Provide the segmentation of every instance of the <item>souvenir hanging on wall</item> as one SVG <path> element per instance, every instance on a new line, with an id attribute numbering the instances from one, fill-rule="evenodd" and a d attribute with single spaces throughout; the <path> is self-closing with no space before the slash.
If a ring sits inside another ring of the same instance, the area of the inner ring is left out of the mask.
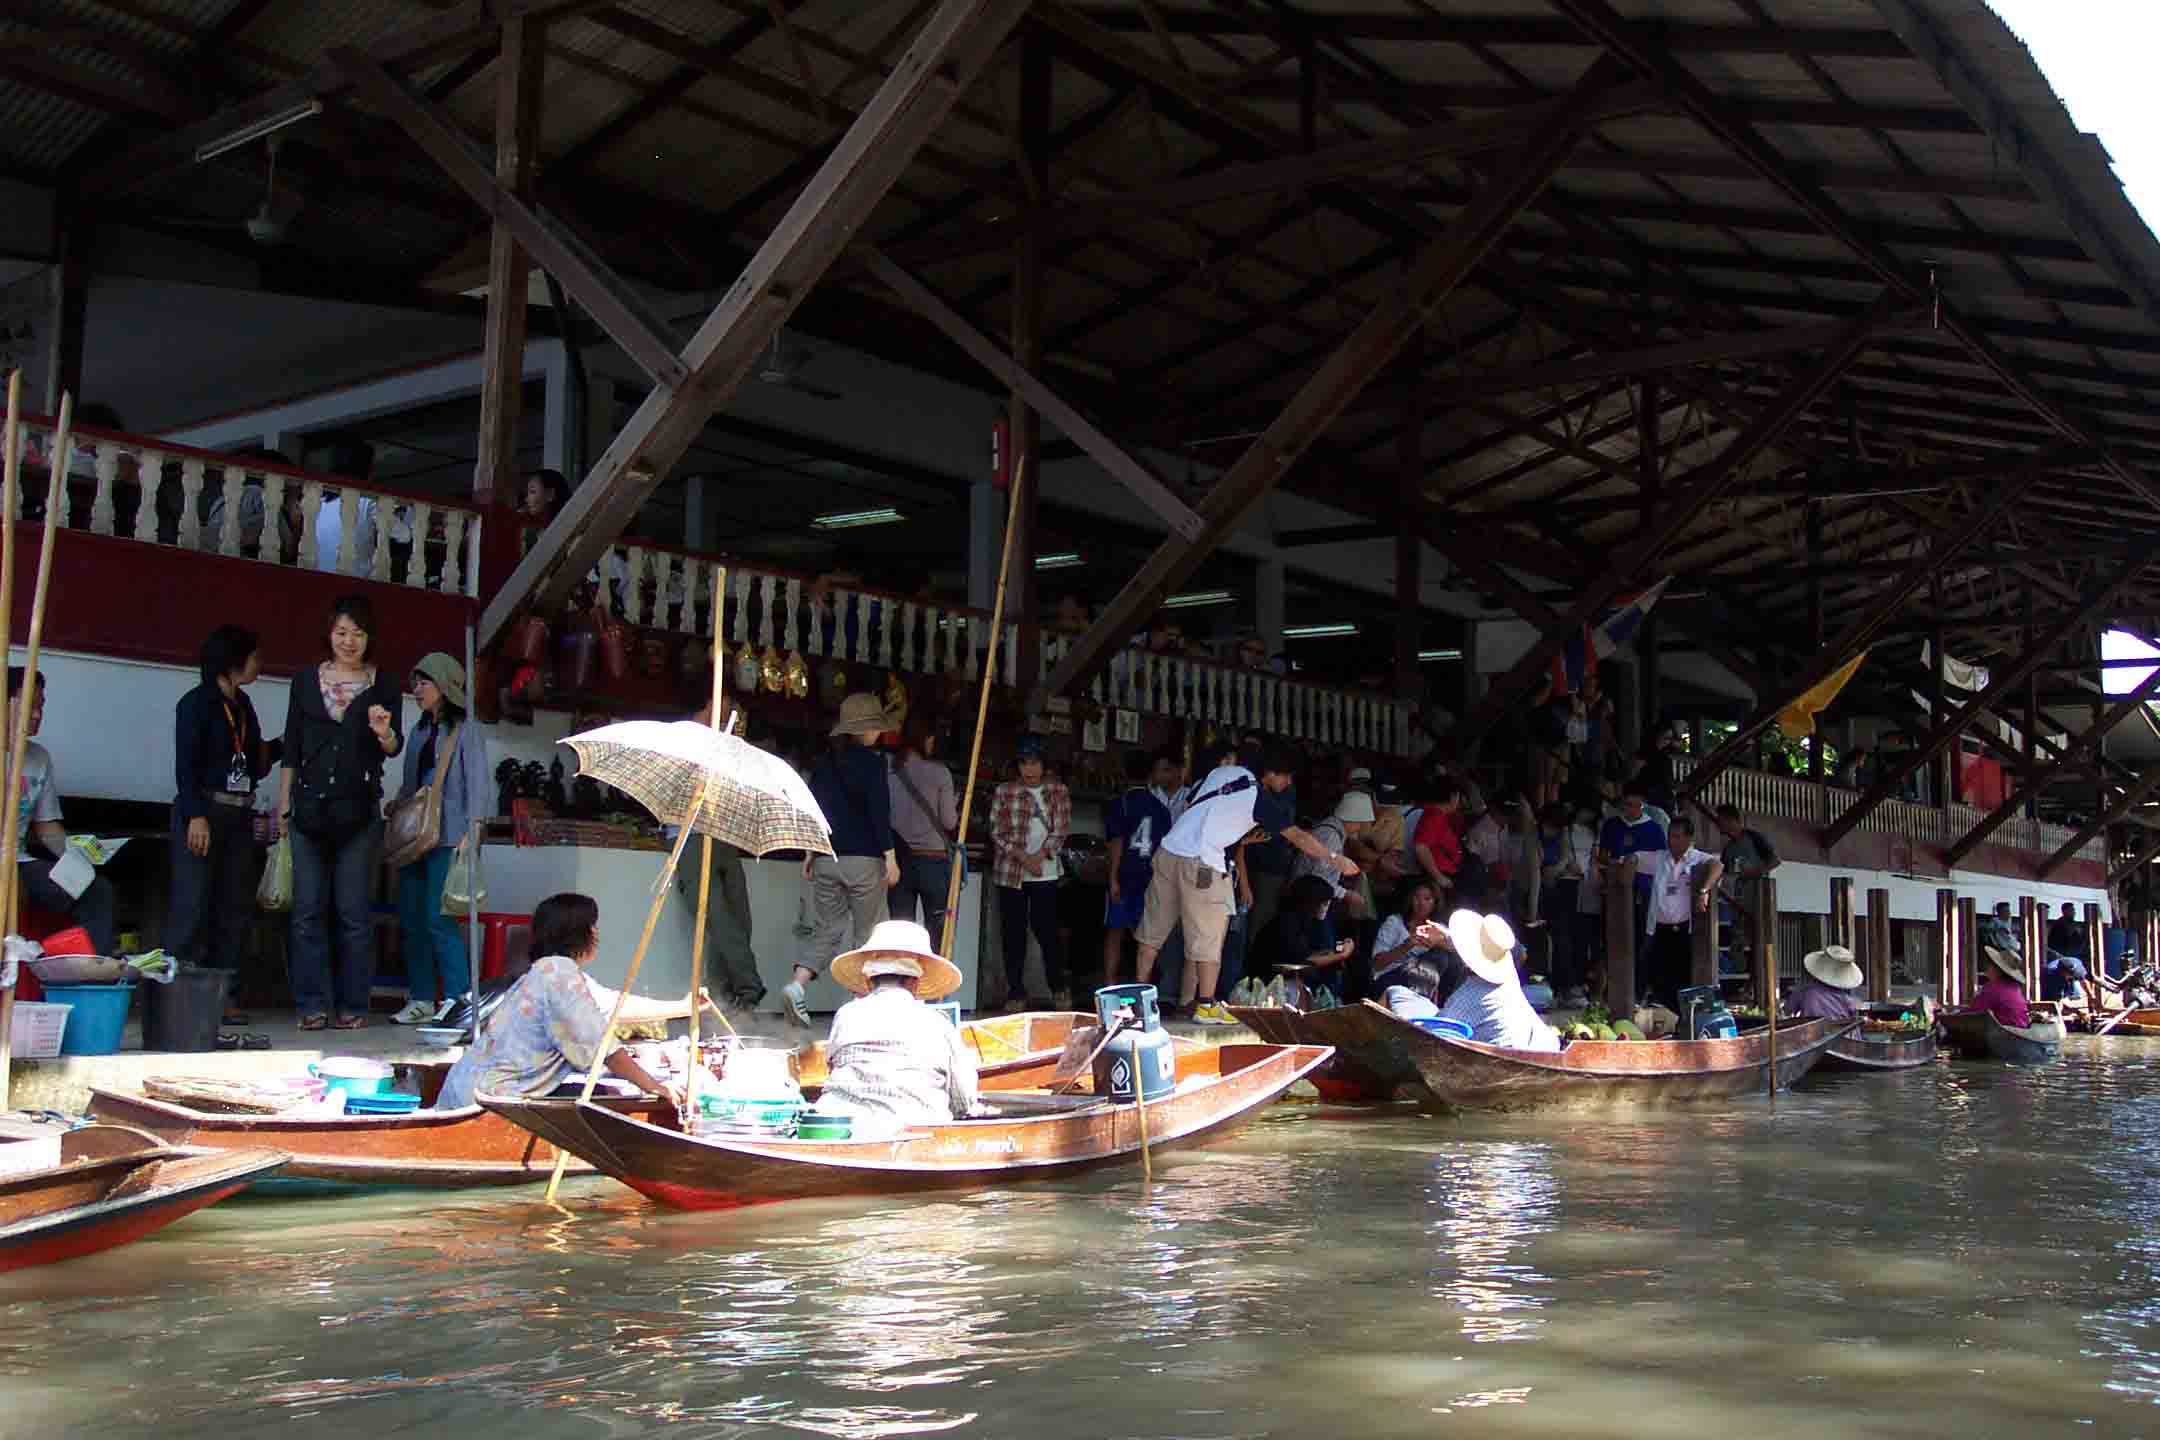
<path id="1" fill-rule="evenodd" d="M 734 679 L 735 687 L 740 694 L 754 694 L 760 683 L 760 664 L 756 652 L 746 638 L 737 653 L 734 665 L 735 672 Z"/>
<path id="2" fill-rule="evenodd" d="M 785 670 L 786 693 L 792 698 L 801 699 L 808 697 L 810 687 L 809 667 L 799 651 L 791 651 L 787 659 Z"/>
<path id="3" fill-rule="evenodd" d="M 784 694 L 786 685 L 785 663 L 776 646 L 768 645 L 760 661 L 760 680 L 763 687 L 769 694 Z"/>

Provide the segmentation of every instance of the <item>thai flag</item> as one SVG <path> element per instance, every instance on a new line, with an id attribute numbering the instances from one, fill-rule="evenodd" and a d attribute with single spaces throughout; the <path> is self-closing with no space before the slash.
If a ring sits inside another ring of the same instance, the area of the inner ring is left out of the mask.
<path id="1" fill-rule="evenodd" d="M 1599 662 L 1623 649 L 1632 639 L 1643 620 L 1671 582 L 1669 575 L 1647 590 L 1621 597 L 1596 623 L 1583 626 L 1579 635 L 1570 636 L 1552 662 L 1552 677 L 1556 690 L 1566 693 L 1578 693 L 1586 680 L 1596 675 Z"/>

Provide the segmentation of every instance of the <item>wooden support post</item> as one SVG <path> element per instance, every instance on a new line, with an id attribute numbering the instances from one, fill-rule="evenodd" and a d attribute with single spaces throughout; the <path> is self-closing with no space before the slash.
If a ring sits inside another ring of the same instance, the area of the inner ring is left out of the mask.
<path id="1" fill-rule="evenodd" d="M 1835 876 L 1830 879 L 1830 903 L 1828 944 L 1842 945 L 1857 952 L 1858 944 L 1856 933 L 1852 878 L 1848 876 Z"/>
<path id="2" fill-rule="evenodd" d="M 1932 629 L 1930 640 L 1932 664 L 1928 688 L 1930 726 L 1939 723 L 1944 713 L 1946 701 L 1944 642 L 1945 638 L 1944 627 L 1938 623 Z M 1930 762 L 1931 772 L 1940 775 L 1956 769 L 1956 760 L 1960 747 L 1955 744 L 1948 748 L 1944 756 Z M 1932 797 L 1938 805 L 1947 803 L 1948 790 L 1946 785 L 1938 785 Z"/>
<path id="3" fill-rule="evenodd" d="M 1868 998 L 1872 1001 L 1886 1001 L 1890 998 L 1891 980 L 1891 932 L 1890 895 L 1887 888 L 1872 888 L 1867 892 L 1868 906 L 1864 929 L 1866 960 L 1865 972 Z"/>
<path id="4" fill-rule="evenodd" d="M 56 198 L 53 225 L 54 263 L 48 273 L 50 308 L 46 327 L 47 335 L 45 414 L 58 414 L 62 395 L 81 395 L 89 276 L 88 255 L 91 229 L 86 206 L 70 191 L 63 190 Z"/>
<path id="5" fill-rule="evenodd" d="M 1751 960 L 1756 1001 L 1770 1014 L 1778 1002 L 1778 958 L 1776 953 L 1778 929 L 1777 896 L 1776 882 L 1774 876 L 1760 876 L 1751 881 Z"/>
<path id="6" fill-rule="evenodd" d="M 2029 999 L 2037 999 L 2039 995 L 2040 966 L 2045 944 L 2045 926 L 2040 917 L 2039 904 L 2032 895 L 2020 896 L 2018 903 L 2019 940 L 2025 975 L 2025 987 Z"/>
<path id="7" fill-rule="evenodd" d="M 1422 697 L 1421 672 L 1418 656 L 1421 644 L 1421 544 L 1418 527 L 1410 520 L 1422 507 L 1424 410 L 1417 376 L 1423 360 L 1422 331 L 1405 343 L 1402 368 L 1405 378 L 1398 450 L 1400 468 L 1398 498 L 1400 524 L 1395 528 L 1395 566 L 1396 632 L 1394 638 L 1394 674 L 1396 695 L 1401 698 Z"/>
<path id="8" fill-rule="evenodd" d="M 1038 496 L 1040 492 L 1040 414 L 1023 389 L 1016 387 L 1009 394 L 1009 429 L 1015 472 L 1033 476 L 1035 482 L 1013 497 L 1010 522 L 1015 528 L 1012 580 L 1019 639 L 1013 682 L 1024 696 L 1035 691 L 1042 677 L 1042 624 L 1035 559 L 1038 552 Z M 1052 55 L 1047 36 L 1031 29 L 1020 36 L 1018 164 L 1024 187 L 1034 205 L 1046 204 L 1050 191 L 1050 140 L 1052 96 Z M 1017 235 L 1012 255 L 1013 275 L 1010 326 L 1011 353 L 1016 367 L 1031 375 L 1041 374 L 1043 358 L 1043 324 L 1049 278 L 1042 229 L 1030 224 Z"/>
<path id="9" fill-rule="evenodd" d="M 473 484 L 474 501 L 483 508 L 493 504 L 499 491 L 516 488 L 531 261 L 509 226 L 498 215 L 491 230 L 478 455 Z M 546 51 L 543 21 L 515 17 L 504 22 L 496 93 L 494 179 L 504 192 L 529 201 L 536 161 Z M 576 343 L 565 326 L 565 344 Z"/>
<path id="10" fill-rule="evenodd" d="M 1951 1006 L 1959 1003 L 1959 967 L 1962 950 L 1960 935 L 1961 916 L 1955 890 L 1939 887 L 1936 892 L 1937 910 L 1935 927 L 1937 996 L 1940 1005 Z"/>
<path id="11" fill-rule="evenodd" d="M 1607 1010 L 1616 1020 L 1633 1014 L 1636 990 L 1636 961 L 1640 940 L 1636 916 L 1632 867 L 1615 864 L 1605 867 L 1602 898 L 1606 953 L 1604 999 Z"/>
<path id="12" fill-rule="evenodd" d="M 1722 945 L 1722 908 L 1717 894 L 1713 893 L 1708 908 L 1694 916 L 1691 930 L 1692 960 L 1690 985 L 1715 988 L 1719 982 L 1719 958 Z"/>
<path id="13" fill-rule="evenodd" d="M 1960 954 L 1958 969 L 1959 995 L 1950 1003 L 1965 1004 L 1978 989 L 1980 969 L 1983 963 L 1977 927 L 1978 923 L 1977 902 L 1974 897 L 1960 896 L 1957 901 Z"/>
<path id="14" fill-rule="evenodd" d="M 2087 902 L 2084 907 L 2084 925 L 2086 940 L 2088 972 L 2093 982 L 2095 999 L 2104 1007 L 2109 986 L 2105 963 L 2105 948 L 2106 932 L 2099 903 Z"/>

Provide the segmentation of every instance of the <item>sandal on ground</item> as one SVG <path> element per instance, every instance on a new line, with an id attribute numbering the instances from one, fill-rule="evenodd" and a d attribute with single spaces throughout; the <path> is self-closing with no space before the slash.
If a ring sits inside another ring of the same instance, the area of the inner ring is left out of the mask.
<path id="1" fill-rule="evenodd" d="M 265 1051 L 272 1048 L 272 1042 L 269 1036 L 258 1033 L 250 1033 L 239 1036 L 239 1048 L 244 1051 Z"/>
<path id="2" fill-rule="evenodd" d="M 327 1015 L 320 1013 L 315 1013 L 304 1016 L 300 1019 L 298 1028 L 303 1031 L 322 1031 L 328 1028 L 329 1021 Z"/>
<path id="3" fill-rule="evenodd" d="M 331 1028 L 342 1031 L 351 1031 L 363 1028 L 368 1024 L 367 1017 L 359 1015 L 338 1016 L 331 1024 Z"/>
<path id="4" fill-rule="evenodd" d="M 229 1051 L 239 1049 L 242 1037 L 237 1034 L 226 1032 L 221 1032 L 215 1038 L 215 1048 L 220 1051 Z"/>

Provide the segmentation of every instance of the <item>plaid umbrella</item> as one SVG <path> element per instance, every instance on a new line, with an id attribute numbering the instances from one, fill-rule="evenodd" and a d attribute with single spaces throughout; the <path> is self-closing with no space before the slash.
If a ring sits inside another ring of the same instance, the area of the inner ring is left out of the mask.
<path id="1" fill-rule="evenodd" d="M 736 737 L 693 722 L 632 721 L 610 725 L 563 740 L 576 752 L 581 773 L 622 790 L 639 800 L 663 823 L 685 824 L 755 855 L 793 848 L 830 856 L 829 826 L 807 784 L 785 761 Z M 703 805 L 695 818 L 687 817 L 701 782 L 708 784 Z"/>

